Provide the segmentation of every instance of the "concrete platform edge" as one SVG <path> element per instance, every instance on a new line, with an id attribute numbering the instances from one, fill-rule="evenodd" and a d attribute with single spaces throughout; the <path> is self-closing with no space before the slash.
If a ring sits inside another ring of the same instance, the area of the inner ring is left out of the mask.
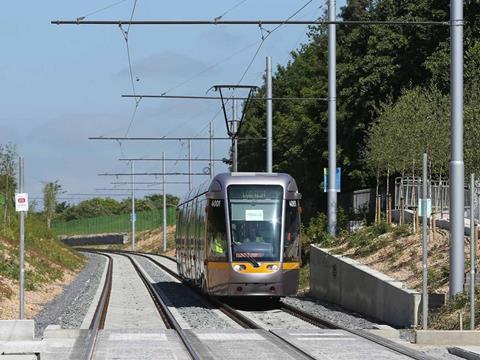
<path id="1" fill-rule="evenodd" d="M 480 344 L 480 331 L 458 330 L 417 330 L 415 333 L 416 343 L 420 345 L 448 346 L 469 346 L 467 345 L 475 346 Z"/>
<path id="2" fill-rule="evenodd" d="M 25 340 L 34 340 L 34 331 L 35 325 L 34 320 L 0 320 L 0 341 Z"/>

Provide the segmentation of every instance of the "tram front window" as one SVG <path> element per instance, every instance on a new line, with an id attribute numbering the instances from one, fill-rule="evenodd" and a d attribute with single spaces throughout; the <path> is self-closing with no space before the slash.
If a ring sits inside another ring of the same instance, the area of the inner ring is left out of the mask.
<path id="1" fill-rule="evenodd" d="M 231 224 L 230 223 L 232 243 L 232 257 L 233 261 L 249 261 L 254 263 L 257 261 L 279 261 L 280 257 L 280 246 L 282 203 L 283 191 L 282 186 L 253 185 L 230 185 L 228 189 L 229 208 Z"/>

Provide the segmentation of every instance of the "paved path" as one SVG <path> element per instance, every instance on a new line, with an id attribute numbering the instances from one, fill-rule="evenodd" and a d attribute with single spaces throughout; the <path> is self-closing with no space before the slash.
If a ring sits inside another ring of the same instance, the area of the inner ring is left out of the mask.
<path id="1" fill-rule="evenodd" d="M 154 304 L 146 288 L 130 261 L 126 257 L 119 255 L 111 255 L 113 260 L 113 271 L 112 288 L 105 324 L 105 329 L 166 329 L 165 325 Z"/>

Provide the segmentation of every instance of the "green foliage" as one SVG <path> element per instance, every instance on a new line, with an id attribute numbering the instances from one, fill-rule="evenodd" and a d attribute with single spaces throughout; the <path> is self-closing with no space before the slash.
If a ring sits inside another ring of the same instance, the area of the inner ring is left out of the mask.
<path id="1" fill-rule="evenodd" d="M 10 222 L 13 217 L 14 209 L 14 197 L 16 185 L 16 167 L 17 155 L 16 146 L 11 143 L 4 145 L 0 144 L 0 192 L 5 198 L 5 205 L 1 208 L 0 208 L 3 221 L 3 234 L 5 235 L 9 230 L 10 226 Z"/>
<path id="2" fill-rule="evenodd" d="M 99 234 L 104 233 L 131 232 L 130 213 L 116 215 L 92 217 L 62 222 L 54 222 L 52 226 L 55 233 L 59 235 Z M 163 226 L 163 209 L 148 211 L 143 211 L 136 213 L 137 220 L 136 223 L 136 230 L 141 231 L 155 229 Z M 172 226 L 175 222 L 175 208 L 171 207 L 167 209 L 167 224 Z"/>
<path id="3" fill-rule="evenodd" d="M 308 253 L 308 247 L 312 244 L 319 244 L 327 247 L 333 245 L 336 239 L 328 234 L 328 220 L 327 216 L 323 213 L 318 213 L 317 215 L 311 218 L 308 226 L 304 233 L 305 234 L 304 239 L 303 245 L 304 249 L 304 253 Z"/>
<path id="4" fill-rule="evenodd" d="M 468 326 L 470 319 L 469 304 L 470 306 L 469 295 L 470 294 L 464 293 L 457 295 L 454 299 L 450 299 L 445 306 L 436 311 L 431 311 L 429 314 L 429 325 L 432 329 L 455 330 L 460 330 L 460 320 L 459 322 L 460 313 L 463 313 L 463 323 L 464 329 Z M 480 309 L 476 306 L 475 317 L 475 324 L 477 324 L 477 330 L 480 323 Z M 475 301 L 477 304 L 480 300 L 480 289 L 477 287 L 475 294 Z"/>
<path id="5" fill-rule="evenodd" d="M 46 218 L 48 228 L 50 228 L 51 222 L 54 217 L 55 213 L 58 203 L 57 199 L 62 190 L 61 186 L 58 181 L 44 183 L 43 192 L 43 198 L 44 214 Z"/>
<path id="6" fill-rule="evenodd" d="M 127 214 L 131 212 L 131 199 L 125 199 L 120 201 L 110 198 L 101 198 L 97 197 L 80 202 L 78 205 L 72 205 L 65 202 L 58 204 L 56 208 L 57 216 L 58 220 L 68 221 L 105 216 L 110 216 L 114 215 Z M 163 195 L 159 194 L 154 194 L 143 197 L 143 199 L 136 199 L 135 206 L 137 212 L 142 212 L 151 211 L 163 208 Z M 179 201 L 179 198 L 167 193 L 166 198 L 167 207 L 176 207 Z"/>
<path id="7" fill-rule="evenodd" d="M 390 168 L 392 174 L 412 165 L 413 158 L 418 164 L 422 157 L 415 157 L 427 145 L 435 161 L 435 172 L 444 171 L 449 154 L 444 140 L 449 128 L 448 104 L 449 78 L 449 27 L 415 26 L 345 26 L 337 28 L 337 84 L 338 88 L 337 133 L 338 142 L 337 153 L 338 165 L 342 167 L 342 190 L 348 191 L 373 184 L 379 166 L 383 172 Z M 326 198 L 321 188 L 323 168 L 327 167 L 327 101 L 278 101 L 274 103 L 273 141 L 274 170 L 287 172 L 295 177 L 304 196 L 310 203 L 304 205 L 309 215 L 314 215 Z M 287 65 L 278 67 L 273 82 L 273 97 L 327 97 L 327 28 L 322 26 L 311 29 L 309 42 L 292 53 L 292 59 Z M 379 0 L 351 0 L 342 10 L 340 15 L 345 20 L 449 20 L 449 2 L 445 0 L 409 0 L 403 1 Z M 480 25 L 475 16 L 480 12 L 480 3 L 469 1 L 464 4 L 465 22 L 465 78 L 467 84 L 475 84 L 480 70 Z M 239 170 L 244 171 L 263 171 L 265 151 L 263 141 L 241 141 L 239 151 Z M 251 102 L 241 137 L 265 137 L 265 102 Z M 391 130 L 390 139 L 399 133 L 402 137 L 382 151 L 382 135 Z M 472 101 L 472 111 L 466 109 L 465 116 L 478 116 L 478 106 Z M 379 134 L 380 139 L 370 140 L 367 151 L 363 151 L 372 131 Z M 387 121 L 395 116 L 398 120 L 394 129 L 387 127 Z M 480 157 L 466 156 L 466 164 L 475 162 Z M 382 122 L 383 128 L 372 130 L 372 123 Z M 266 91 L 262 87 L 255 96 L 264 97 Z M 480 131 L 472 120 L 472 132 Z M 469 145 L 466 139 L 466 149 L 480 149 Z M 413 126 L 402 127 L 401 120 Z M 398 98 L 403 98 L 402 103 L 396 107 Z M 364 158 L 370 166 L 366 170 Z M 472 136 L 472 141 L 480 138 Z"/>
<path id="8" fill-rule="evenodd" d="M 299 289 L 305 289 L 309 287 L 310 285 L 310 267 L 309 263 L 308 263 L 303 266 L 302 266 L 300 270 L 299 281 Z"/>
<path id="9" fill-rule="evenodd" d="M 34 290 L 42 285 L 63 278 L 64 270 L 78 270 L 84 263 L 84 258 L 76 253 L 71 249 L 65 246 L 57 240 L 54 234 L 46 225 L 43 218 L 40 214 L 29 213 L 26 218 L 25 239 L 25 247 L 26 251 L 25 260 L 28 265 L 25 272 L 26 290 Z M 18 280 L 19 270 L 18 218 L 16 216 L 12 221 L 6 237 L 0 237 L 0 275 L 13 280 Z"/>

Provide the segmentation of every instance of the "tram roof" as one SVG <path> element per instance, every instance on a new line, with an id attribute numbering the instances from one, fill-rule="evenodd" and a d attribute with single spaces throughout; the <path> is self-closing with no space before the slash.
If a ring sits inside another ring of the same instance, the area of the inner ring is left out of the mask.
<path id="1" fill-rule="evenodd" d="M 194 188 L 181 199 L 180 204 L 184 203 L 200 195 L 209 191 L 215 183 L 221 186 L 220 191 L 224 191 L 230 185 L 237 184 L 251 185 L 255 184 L 262 185 L 280 185 L 290 192 L 299 192 L 295 181 L 289 174 L 283 173 L 270 173 L 248 172 L 238 172 L 236 173 L 221 173 L 216 175 L 213 179 L 205 181 L 199 186 Z"/>

